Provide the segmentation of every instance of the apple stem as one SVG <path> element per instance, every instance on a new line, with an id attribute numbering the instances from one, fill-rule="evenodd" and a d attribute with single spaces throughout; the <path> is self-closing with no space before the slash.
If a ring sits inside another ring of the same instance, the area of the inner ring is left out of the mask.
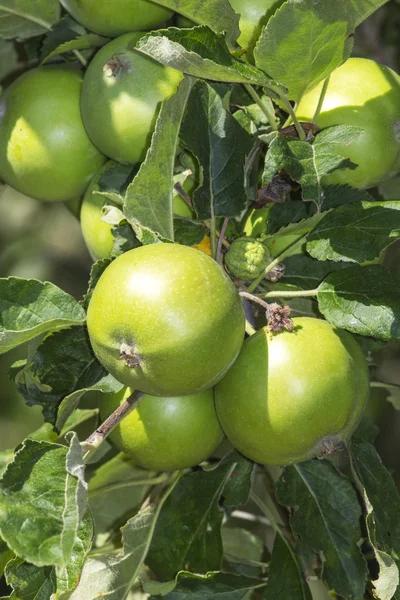
<path id="1" fill-rule="evenodd" d="M 294 126 L 301 141 L 306 141 L 306 135 L 299 121 L 298 120 L 293 108 L 288 99 L 285 95 L 281 93 L 279 95 L 285 107 L 285 109 L 289 114 L 293 122 Z"/>
<path id="2" fill-rule="evenodd" d="M 307 233 L 290 245 L 277 257 L 268 265 L 258 278 L 253 281 L 248 288 L 248 292 L 251 293 L 255 290 L 268 273 L 269 273 L 280 263 L 285 259 L 294 254 L 294 250 L 299 246 L 302 246 L 307 238 L 308 232 Z"/>
<path id="3" fill-rule="evenodd" d="M 239 294 L 241 296 L 264 307 L 267 311 L 269 309 L 270 305 L 259 297 L 249 293 L 248 292 L 240 291 Z"/>
<path id="4" fill-rule="evenodd" d="M 225 237 L 226 230 L 229 222 L 229 218 L 225 218 L 222 225 L 218 241 L 216 255 L 216 262 L 221 263 L 222 261 L 222 248 Z"/>
<path id="5" fill-rule="evenodd" d="M 211 255 L 213 259 L 216 260 L 217 250 L 217 243 L 216 226 L 216 222 L 213 203 L 211 203 L 211 209 L 210 230 Z"/>
<path id="6" fill-rule="evenodd" d="M 88 64 L 88 62 L 81 53 L 81 52 L 77 50 L 73 50 L 73 52 L 77 59 L 78 59 L 82 66 L 86 68 Z"/>
<path id="7" fill-rule="evenodd" d="M 272 131 L 278 131 L 278 125 L 276 120 L 274 108 L 271 99 L 268 97 L 267 101 L 265 102 L 260 98 L 254 89 L 250 84 L 243 84 L 246 90 L 255 102 L 260 108 L 267 118 Z"/>
<path id="8" fill-rule="evenodd" d="M 330 74 L 324 81 L 321 91 L 317 106 L 312 121 L 314 125 L 318 119 L 325 97 L 329 83 L 330 79 Z"/>
<path id="9" fill-rule="evenodd" d="M 144 393 L 137 390 L 135 390 L 88 438 L 81 444 L 82 447 L 85 452 L 84 457 L 84 461 L 87 462 L 88 458 L 99 448 L 106 438 L 114 428 L 125 417 L 137 407 Z"/>
<path id="10" fill-rule="evenodd" d="M 318 288 L 311 290 L 286 291 L 282 290 L 277 290 L 268 292 L 264 294 L 260 294 L 256 297 L 263 298 L 285 298 L 308 297 L 313 297 L 318 295 Z"/>
<path id="11" fill-rule="evenodd" d="M 190 197 L 185 191 L 181 184 L 178 181 L 174 186 L 174 188 L 179 195 L 188 205 L 193 210 L 192 201 Z"/>

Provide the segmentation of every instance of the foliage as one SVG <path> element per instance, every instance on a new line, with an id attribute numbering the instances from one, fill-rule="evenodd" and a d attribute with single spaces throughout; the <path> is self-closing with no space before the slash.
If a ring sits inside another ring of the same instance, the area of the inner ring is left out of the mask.
<path id="1" fill-rule="evenodd" d="M 15 447 L 0 451 L 0 587 L 1 600 L 68 600 L 166 598 L 171 600 L 252 599 L 328 600 L 400 599 L 400 497 L 390 469 L 383 463 L 374 444 L 375 427 L 365 417 L 347 447 L 326 457 L 275 468 L 249 461 L 225 441 L 213 456 L 197 467 L 174 473 L 144 470 L 105 441 L 97 446 L 88 435 L 98 424 L 98 395 L 118 392 L 123 387 L 97 360 L 87 336 L 86 315 L 94 289 L 111 260 L 103 259 L 92 265 L 87 293 L 77 299 L 53 282 L 15 276 L 0 278 L 0 354 L 21 350 L 9 373 L 28 406 L 40 406 L 46 423 Z M 240 290 L 258 302 L 258 307 L 244 299 L 248 330 L 265 326 L 265 302 L 272 298 L 288 306 L 294 316 L 318 316 L 356 336 L 369 362 L 373 386 L 381 388 L 394 408 L 400 409 L 398 384 L 385 382 L 373 362 L 375 348 L 400 342 L 400 271 L 381 259 L 400 237 L 400 188 L 398 175 L 369 191 L 324 184 L 326 174 L 358 166 L 340 155 L 339 146 L 356 144 L 364 132 L 350 123 L 322 130 L 296 120 L 295 103 L 324 80 L 352 54 L 354 40 L 358 55 L 366 53 L 358 35 L 379 15 L 396 24 L 400 9 L 396 0 L 281 0 L 262 22 L 252 57 L 238 48 L 239 18 L 227 0 L 156 0 L 157 4 L 176 12 L 168 27 L 144 33 L 135 50 L 185 74 L 176 94 L 163 103 L 148 139 L 148 150 L 142 165 L 115 165 L 106 167 L 95 192 L 105 199 L 101 220 L 112 225 L 113 257 L 139 245 L 177 243 L 202 249 L 205 239 L 215 260 L 234 277 L 237 272 L 228 262 L 245 239 L 253 242 L 263 255 L 235 255 Z M 93 33 L 62 11 L 58 0 L 3 0 L 0 6 L 0 77 L 5 89 L 19 72 L 33 65 L 65 65 L 84 70 L 93 56 L 109 39 Z M 245 238 L 245 223 L 251 211 L 263 211 L 262 237 Z M 194 218 L 174 215 L 174 199 L 179 195 Z M 177 13 L 196 23 L 193 27 L 177 28 Z M 386 22 L 390 49 L 398 31 Z M 400 58 L 396 48 L 389 56 Z"/>

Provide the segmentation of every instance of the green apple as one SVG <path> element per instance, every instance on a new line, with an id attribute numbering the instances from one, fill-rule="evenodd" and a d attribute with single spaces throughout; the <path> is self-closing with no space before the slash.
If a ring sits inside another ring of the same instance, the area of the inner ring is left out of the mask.
<path id="1" fill-rule="evenodd" d="M 110 435 L 111 441 L 138 465 L 147 469 L 159 471 L 169 471 L 192 467 L 204 461 L 218 448 L 224 436 L 215 411 L 213 389 L 201 393 L 178 397 L 161 397 L 146 395 L 141 399 L 139 405 L 114 428 Z M 103 396 L 100 405 L 100 413 L 103 421 L 131 394 L 132 390 L 124 387 L 120 392 Z"/>
<path id="2" fill-rule="evenodd" d="M 137 41 L 143 36 L 143 32 L 134 32 L 116 38 L 100 49 L 91 62 L 84 77 L 81 105 L 84 124 L 91 140 L 105 155 L 118 162 L 136 164 L 144 159 L 148 148 L 162 101 L 174 95 L 183 76 L 181 72 L 164 66 L 149 57 L 134 50 Z"/>
<path id="3" fill-rule="evenodd" d="M 336 145 L 337 153 L 358 165 L 355 170 L 346 169 L 338 170 L 323 178 L 323 184 L 346 184 L 359 189 L 373 187 L 400 171 L 400 76 L 391 69 L 372 60 L 361 58 L 350 58 L 331 74 L 319 117 L 316 123 L 321 129 L 339 125 L 349 125 L 361 128 L 364 132 L 349 145 L 341 144 Z M 323 84 L 322 81 L 318 86 L 303 96 L 296 109 L 296 115 L 300 121 L 311 121 L 316 110 Z"/>
<path id="4" fill-rule="evenodd" d="M 241 353 L 233 366 L 215 388 L 216 409 L 223 429 L 231 443 L 248 458 L 260 463 L 281 464 L 295 463 L 316 456 L 322 456 L 336 447 L 339 443 L 347 441 L 357 425 L 367 402 L 369 391 L 368 369 L 362 350 L 352 336 L 347 332 L 336 328 L 326 321 L 307 317 L 293 318 L 295 330 L 271 334 L 267 328 L 260 330 L 245 341 Z"/>
<path id="5" fill-rule="evenodd" d="M 149 30 L 154 28 L 160 25 L 171 17 L 172 13 L 171 11 L 149 0 L 59 0 L 65 9 L 80 23 L 88 29 L 104 36 L 113 37 L 134 31 Z"/>
<path id="6" fill-rule="evenodd" d="M 100 361 L 116 379 L 128 386 L 153 395 L 168 396 L 188 395 L 208 389 L 220 380 L 235 360 L 243 343 L 245 320 L 242 303 L 235 287 L 220 265 L 204 253 L 186 246 L 156 243 L 128 251 L 113 261 L 102 274 L 93 293 L 88 310 L 87 322 L 90 339 L 95 353 Z"/>
<path id="7" fill-rule="evenodd" d="M 0 178 L 23 194 L 43 201 L 65 201 L 82 196 L 94 174 L 106 159 L 90 140 L 83 125 L 80 109 L 80 102 L 82 83 L 82 75 L 78 72 L 64 67 L 54 66 L 45 66 L 28 71 L 15 80 L 0 97 Z"/>

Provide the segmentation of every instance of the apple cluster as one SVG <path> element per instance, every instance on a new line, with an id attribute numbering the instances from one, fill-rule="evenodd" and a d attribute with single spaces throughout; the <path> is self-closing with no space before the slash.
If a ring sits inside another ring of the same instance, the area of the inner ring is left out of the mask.
<path id="1" fill-rule="evenodd" d="M 247 457 L 260 463 L 285 464 L 324 455 L 348 439 L 359 421 L 368 396 L 368 373 L 363 353 L 351 335 L 318 318 L 295 318 L 293 331 L 271 332 L 268 326 L 245 338 L 245 313 L 238 289 L 224 267 L 202 251 L 174 243 L 156 243 L 129 250 L 112 261 L 102 274 L 91 297 L 87 317 L 89 337 L 96 357 L 125 388 L 116 394 L 103 396 L 100 412 L 105 419 L 136 389 L 144 393 L 139 406 L 113 429 L 111 440 L 142 467 L 155 470 L 172 470 L 191 467 L 209 458 L 224 438 Z M 161 103 L 175 94 L 184 75 L 135 50 L 135 45 L 147 30 L 160 26 L 172 17 L 171 11 L 148 0 L 61 0 L 62 5 L 78 22 L 97 34 L 113 38 L 97 51 L 84 74 L 72 66 L 40 66 L 21 75 L 0 97 L 0 178 L 26 195 L 48 202 L 78 201 L 83 236 L 94 260 L 111 258 L 114 240 L 111 225 L 101 219 L 105 198 L 97 193 L 102 175 L 115 163 L 139 165 L 146 156 Z M 343 169 L 325 177 L 328 184 L 343 183 L 359 188 L 371 187 L 400 168 L 398 108 L 400 104 L 400 79 L 392 70 L 365 59 L 350 59 L 331 74 L 316 125 L 323 129 L 335 125 L 358 125 L 364 133 L 353 143 L 338 150 L 358 166 L 355 170 Z M 255 44 L 264 23 L 281 2 L 229 0 L 233 8 L 241 14 L 239 45 L 247 51 L 246 60 L 252 61 Z M 251 238 L 242 238 L 230 252 L 231 274 L 245 281 L 257 278 L 271 259 L 270 249 Z M 301 121 L 313 121 L 323 83 L 300 100 L 295 111 Z M 264 208 L 258 225 L 240 233 L 257 236 L 265 231 L 269 208 Z M 189 219 L 197 216 L 181 198 L 174 199 L 174 212 Z M 243 263 L 234 250 L 245 243 L 249 258 Z M 178 26 L 196 25 L 180 16 Z"/>

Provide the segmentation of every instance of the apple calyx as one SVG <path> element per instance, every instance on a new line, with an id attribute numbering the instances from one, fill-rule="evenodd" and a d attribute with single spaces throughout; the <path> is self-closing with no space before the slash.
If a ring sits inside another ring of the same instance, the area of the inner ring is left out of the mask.
<path id="1" fill-rule="evenodd" d="M 123 58 L 123 55 L 116 53 L 111 56 L 111 57 L 103 67 L 103 71 L 107 77 L 112 77 L 117 78 L 120 74 L 125 73 L 129 73 L 131 70 L 131 66 L 130 62 Z"/>
<path id="2" fill-rule="evenodd" d="M 122 360 L 127 367 L 131 369 L 140 366 L 141 362 L 138 356 L 135 354 L 135 350 L 134 346 L 127 344 L 123 342 L 120 347 L 120 351 L 119 360 Z"/>

